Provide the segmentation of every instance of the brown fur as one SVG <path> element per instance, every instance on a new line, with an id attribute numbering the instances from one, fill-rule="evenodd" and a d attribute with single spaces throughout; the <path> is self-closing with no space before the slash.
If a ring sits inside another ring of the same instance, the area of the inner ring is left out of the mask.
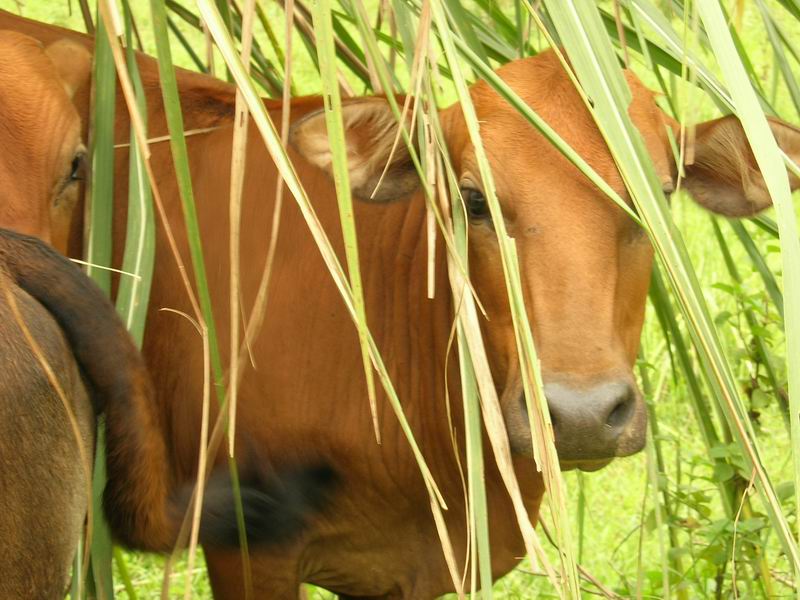
<path id="1" fill-rule="evenodd" d="M 79 182 L 70 180 L 73 160 L 84 151 L 81 142 L 81 120 L 71 99 L 76 89 L 86 86 L 90 70 L 90 54 L 75 43 L 55 43 L 46 48 L 34 39 L 16 32 L 0 30 L 0 143 L 4 149 L 0 161 L 0 199 L 0 226 L 36 236 L 64 251 L 74 209 L 78 200 Z M 83 177 L 84 171 L 82 167 L 78 174 Z"/>
<path id="2" fill-rule="evenodd" d="M 81 534 L 88 503 L 91 475 L 85 457 L 92 458 L 94 438 L 94 414 L 76 363 L 58 325 L 47 311 L 4 273 L 0 277 L 0 287 L 12 295 L 32 336 L 36 339 L 62 387 L 81 432 L 80 440 L 76 440 L 67 411 L 43 370 L 16 319 L 5 293 L 0 293 L 0 318 L 2 337 L 0 345 L 0 491 L 0 598 L 63 599 L 69 579 L 71 563 Z"/>
<path id="3" fill-rule="evenodd" d="M 310 581 L 350 597 L 427 599 L 452 589 L 429 509 L 426 491 L 405 440 L 383 396 L 378 406 L 382 445 L 374 442 L 356 332 L 297 208 L 289 201 L 283 212 L 267 320 L 253 347 L 254 365 L 246 368 L 239 399 L 240 460 L 252 453 L 275 464 L 326 457 L 345 478 L 334 504 L 301 539 L 276 549 L 251 549 L 256 598 L 296 598 L 299 582 Z M 509 231 L 517 241 L 528 308 L 546 378 L 585 387 L 613 373 L 632 382 L 653 250 L 633 223 L 483 83 L 472 90 Z M 437 248 L 435 300 L 426 298 L 427 256 L 424 203 L 418 193 L 403 203 L 358 203 L 355 208 L 369 324 L 390 371 L 418 442 L 448 503 L 447 524 L 461 569 L 466 550 L 465 509 L 458 467 L 463 441 L 456 358 L 445 367 L 452 313 L 442 247 Z M 146 419 L 135 417 L 117 426 L 137 429 L 140 444 L 166 445 L 166 461 L 176 482 L 186 482 L 195 475 L 202 391 L 202 346 L 190 322 L 162 308 L 191 312 L 159 226 L 159 266 L 155 274 L 144 353 L 155 382 L 157 412 Z M 205 77 L 178 72 L 187 130 L 217 123 L 219 130 L 187 138 L 199 219 L 222 349 L 228 347 L 228 193 L 233 87 Z M 504 66 L 499 72 L 621 194 L 622 180 L 590 116 L 551 53 Z M 531 439 L 519 409 L 520 380 L 496 244 L 490 225 L 476 223 L 470 228 L 472 277 L 491 319 L 486 336 L 495 381 L 502 393 L 509 435 L 522 449 Z M 249 313 L 264 262 L 277 172 L 256 132 L 250 134 L 241 236 L 243 303 Z M 493 465 L 488 463 L 486 477 L 494 573 L 498 578 L 516 565 L 524 551 L 507 496 Z M 634 100 L 629 112 L 643 135 L 661 177 L 668 184 L 675 171 L 660 114 L 650 93 L 631 76 Z M 334 191 L 327 173 L 293 153 L 292 157 L 322 223 L 341 258 L 343 249 Z M 442 122 L 458 176 L 480 187 L 472 149 L 457 106 L 442 112 Z M 239 553 L 208 548 L 206 555 L 216 599 L 244 598 Z M 188 255 L 169 146 L 154 144 L 152 162 L 182 254 Z M 154 62 L 141 57 L 139 65 L 148 89 L 150 136 L 166 134 Z M 160 465 L 142 461 L 138 482 L 128 488 L 128 501 L 154 507 Z M 535 517 L 544 487 L 529 458 L 520 453 L 516 463 L 527 506 Z M 128 153 L 117 155 L 115 241 L 124 237 Z M 289 108 L 266 102 L 276 123 L 282 110 L 290 108 L 295 123 L 323 106 L 320 98 L 295 99 Z M 0 23 L 46 38 L 66 32 L 0 13 Z M 359 122 L 354 151 L 369 150 L 370 126 L 380 129 L 384 148 L 388 130 L 374 117 Z M 151 529 L 140 530 L 136 541 L 142 549 L 161 549 L 161 538 Z M 453 419 L 460 450 L 452 451 L 445 390 L 448 382 Z M 128 141 L 128 119 L 120 108 L 117 126 L 118 142 Z M 635 440 L 619 448 L 622 455 L 636 450 Z"/>
<path id="4" fill-rule="evenodd" d="M 64 333 L 69 348 L 89 384 L 96 411 L 106 413 L 107 464 L 109 476 L 104 498 L 110 525 L 123 537 L 120 541 L 132 546 L 145 544 L 165 552 L 173 547 L 190 498 L 191 484 L 172 485 L 169 472 L 164 466 L 166 450 L 162 439 L 145 433 L 158 428 L 159 424 L 146 420 L 155 414 L 153 387 L 141 357 L 111 303 L 76 266 L 34 238 L 0 230 L 0 260 L 14 283 L 26 291 L 50 313 Z M 307 492 L 324 492 L 324 482 L 312 479 L 320 473 L 291 472 L 282 480 L 248 477 L 241 485 L 245 518 L 253 542 L 283 541 L 292 536 L 302 527 L 307 512 L 316 508 Z M 208 485 L 200 534 L 202 542 L 228 546 L 236 540 L 234 507 L 227 478 L 215 476 Z M 142 428 L 129 427 L 132 422 L 142 423 Z M 251 518 L 256 510 L 258 518 Z"/>
<path id="5" fill-rule="evenodd" d="M 69 579 L 71 564 L 85 519 L 90 494 L 91 466 L 94 444 L 94 414 L 80 371 L 62 332 L 53 316 L 8 271 L 9 257 L 33 259 L 25 250 L 8 243 L 4 231 L 0 239 L 0 414 L 0 598 L 63 598 Z M 89 76 L 89 53 L 79 46 L 60 44 L 45 48 L 31 37 L 0 30 L 0 225 L 30 233 L 65 248 L 71 214 L 77 199 L 79 183 L 68 181 L 72 160 L 80 145 L 80 119 L 70 99 L 74 87 L 82 86 Z M 63 398 L 47 376 L 43 360 L 63 390 Z M 70 65 L 58 63 L 68 57 Z"/>
<path id="6" fill-rule="evenodd" d="M 167 551 L 174 546 L 190 495 L 190 484 L 174 485 L 167 465 L 165 441 L 158 433 L 161 427 L 150 380 L 139 355 L 112 306 L 83 274 L 66 260 L 28 247 L 27 260 L 41 253 L 46 267 L 41 273 L 34 262 L 17 261 L 16 249 L 4 256 L 16 266 L 15 281 L 34 296 L 54 317 L 68 338 L 69 346 L 91 387 L 98 410 L 106 409 L 109 478 L 105 496 L 108 518 L 123 543 Z M 0 31 L 0 107 L 2 111 L 2 178 L 5 215 L 0 215 L 0 222 L 64 247 L 79 186 L 74 176 L 76 151 L 81 155 L 79 116 L 68 98 L 86 83 L 91 57 L 83 46 L 62 38 L 44 49 L 34 38 L 12 31 Z M 325 467 L 295 467 L 276 478 L 273 474 L 250 468 L 242 482 L 243 506 L 252 542 L 281 541 L 296 534 L 309 511 L 318 509 L 332 478 Z M 222 475 L 213 477 L 207 489 L 201 540 L 226 546 L 236 544 L 234 511 L 229 481 Z M 56 504 L 49 508 L 70 518 L 74 502 L 66 489 L 63 507 Z M 220 106 L 204 97 L 202 103 L 213 119 Z M 81 400 L 71 388 L 67 399 Z M 47 452 L 40 453 L 39 461 L 47 460 Z"/>
<path id="7" fill-rule="evenodd" d="M 731 217 L 751 216 L 770 206 L 772 202 L 749 145 L 744 137 L 743 131 L 736 117 L 725 117 L 697 126 L 694 162 L 686 167 L 686 186 L 698 202 L 710 210 Z M 774 118 L 770 118 L 769 123 L 777 142 L 790 158 L 796 162 L 800 161 L 800 129 Z M 800 185 L 800 179 L 790 173 L 790 184 L 793 189 Z"/>

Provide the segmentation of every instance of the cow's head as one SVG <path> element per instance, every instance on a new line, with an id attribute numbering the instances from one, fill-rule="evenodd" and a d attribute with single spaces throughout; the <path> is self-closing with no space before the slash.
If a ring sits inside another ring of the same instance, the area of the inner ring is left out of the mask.
<path id="1" fill-rule="evenodd" d="M 87 50 L 70 42 L 56 42 L 45 49 L 36 39 L 11 31 L 0 31 L 0 156 L 0 226 L 38 237 L 51 243 L 64 253 L 72 215 L 79 193 L 79 181 L 83 178 L 85 149 L 81 141 L 81 125 L 79 116 L 71 100 L 73 93 L 87 80 L 90 73 L 91 57 Z"/>
<path id="2" fill-rule="evenodd" d="M 602 193 L 521 116 L 482 81 L 471 89 L 507 230 L 516 241 L 527 308 L 542 366 L 545 390 L 555 430 L 557 448 L 563 466 L 594 470 L 616 458 L 638 452 L 645 442 L 646 410 L 632 372 L 638 349 L 653 258 L 652 246 L 640 226 Z M 440 114 L 469 219 L 470 274 L 489 317 L 484 332 L 513 450 L 522 455 L 531 455 L 531 440 L 499 250 L 474 152 L 458 104 Z M 701 204 L 716 213 L 736 217 L 754 214 L 771 203 L 740 124 L 733 116 L 698 125 L 694 161 L 681 184 Z M 624 199 L 628 197 L 621 177 L 593 119 L 553 53 L 511 63 L 498 70 L 503 79 L 581 155 Z M 388 104 L 379 98 L 346 102 L 344 109 L 352 185 L 357 196 L 369 199 L 384 169 L 397 128 Z M 666 194 L 677 186 L 677 171 L 666 128 L 676 126 L 657 108 L 653 95 L 631 73 L 626 75 L 634 98 L 628 112 L 645 140 Z M 323 116 L 315 113 L 294 125 L 293 144 L 312 163 L 330 171 L 330 156 Z M 383 201 L 407 197 L 417 188 L 417 177 L 402 142 L 373 200 Z M 772 127 L 780 145 L 796 160 L 800 158 L 800 130 L 774 120 Z"/>

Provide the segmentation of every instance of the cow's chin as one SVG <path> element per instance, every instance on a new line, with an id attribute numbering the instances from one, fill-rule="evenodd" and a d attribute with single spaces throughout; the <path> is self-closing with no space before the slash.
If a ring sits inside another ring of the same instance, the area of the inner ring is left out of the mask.
<path id="1" fill-rule="evenodd" d="M 596 471 L 601 469 L 613 462 L 614 458 L 609 458 L 607 459 L 576 461 L 560 461 L 560 466 L 562 471 L 578 470 L 588 472 Z"/>
<path id="2" fill-rule="evenodd" d="M 519 419 L 515 416 L 506 414 L 505 419 L 508 432 L 511 449 L 514 456 L 529 458 L 533 458 L 533 447 L 531 434 L 527 421 L 527 415 L 523 414 L 524 419 Z M 578 470 L 586 472 L 590 472 L 599 470 L 610 464 L 616 457 L 609 457 L 611 458 L 579 460 L 560 460 L 560 466 L 562 471 Z"/>

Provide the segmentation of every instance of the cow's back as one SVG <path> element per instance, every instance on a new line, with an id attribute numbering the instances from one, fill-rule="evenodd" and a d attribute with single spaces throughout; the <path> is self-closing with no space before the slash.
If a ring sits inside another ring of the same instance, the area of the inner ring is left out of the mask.
<path id="1" fill-rule="evenodd" d="M 71 564 L 86 515 L 90 481 L 85 460 L 92 457 L 94 438 L 94 419 L 91 406 L 77 366 L 60 329 L 48 312 L 35 300 L 4 277 L 0 276 L 0 422 L 0 584 L 0 598 L 62 598 L 68 583 Z M 61 396 L 55 391 L 41 365 L 41 358 L 45 359 L 62 388 L 80 433 L 83 456 Z M 37 358 L 16 318 L 9 294 L 13 299 L 41 353 Z"/>

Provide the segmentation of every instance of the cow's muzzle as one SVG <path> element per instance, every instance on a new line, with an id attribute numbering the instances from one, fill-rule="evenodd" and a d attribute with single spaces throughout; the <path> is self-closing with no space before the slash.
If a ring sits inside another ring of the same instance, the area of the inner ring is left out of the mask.
<path id="1" fill-rule="evenodd" d="M 644 447 L 646 436 L 646 408 L 639 392 L 633 384 L 624 380 L 614 380 L 588 387 L 573 387 L 560 383 L 548 383 L 544 387 L 554 431 L 556 445 L 562 469 L 596 470 L 605 466 L 615 458 L 634 454 Z M 517 403 L 506 404 L 506 419 L 512 448 L 516 454 L 530 456 L 532 452 L 531 437 L 524 397 L 520 397 Z M 517 415 L 521 416 L 526 423 L 520 423 Z"/>

